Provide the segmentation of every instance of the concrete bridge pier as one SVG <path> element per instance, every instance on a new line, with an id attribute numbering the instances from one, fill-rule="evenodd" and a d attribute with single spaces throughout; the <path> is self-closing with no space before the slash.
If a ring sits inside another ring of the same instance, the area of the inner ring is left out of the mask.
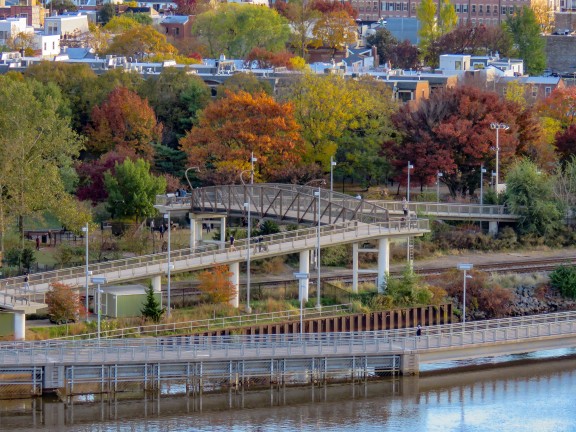
<path id="1" fill-rule="evenodd" d="M 154 292 L 160 292 L 161 290 L 161 276 L 162 275 L 152 276 L 151 281 L 152 287 Z"/>
<path id="2" fill-rule="evenodd" d="M 299 273 L 305 273 L 309 274 L 310 270 L 310 250 L 304 250 L 300 252 L 299 259 Z M 305 301 L 304 302 L 308 301 L 309 297 L 309 278 L 302 280 L 301 283 L 302 288 L 299 292 L 299 302 Z"/>
<path id="3" fill-rule="evenodd" d="M 230 277 L 230 281 L 234 286 L 236 290 L 235 295 L 229 302 L 230 305 L 236 308 L 240 307 L 239 306 L 239 277 L 240 275 L 239 262 L 234 262 L 229 264 L 229 270 L 231 273 Z"/>
<path id="4" fill-rule="evenodd" d="M 198 220 L 195 218 L 193 213 L 189 213 L 190 223 L 190 249 L 194 249 L 197 246 L 198 240 L 202 238 L 201 232 L 202 228 L 202 223 L 203 219 Z"/>
<path id="5" fill-rule="evenodd" d="M 489 226 L 488 233 L 493 236 L 497 235 L 498 233 L 498 222 L 496 221 L 489 221 Z"/>
<path id="6" fill-rule="evenodd" d="M 379 293 L 384 292 L 386 277 L 389 273 L 389 265 L 390 247 L 390 243 L 388 238 L 378 238 L 378 268 L 377 289 Z"/>

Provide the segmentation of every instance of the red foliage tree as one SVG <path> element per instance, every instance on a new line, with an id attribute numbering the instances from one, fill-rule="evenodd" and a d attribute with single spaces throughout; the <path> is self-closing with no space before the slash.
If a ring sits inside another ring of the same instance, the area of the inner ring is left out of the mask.
<path id="1" fill-rule="evenodd" d="M 500 170 L 504 171 L 519 151 L 519 135 L 528 141 L 538 139 L 540 135 L 523 129 L 520 119 L 523 112 L 518 104 L 500 99 L 496 93 L 484 92 L 472 87 L 460 87 L 439 92 L 433 93 L 429 99 L 422 102 L 416 110 L 411 110 L 409 106 L 404 106 L 393 117 L 393 121 L 400 132 L 401 138 L 399 142 L 384 144 L 383 149 L 398 169 L 397 180 L 405 183 L 408 160 L 415 166 L 412 175 L 422 185 L 434 182 L 438 171 L 443 173 L 442 181 L 448 186 L 452 196 L 472 194 L 479 183 L 479 168 L 482 163 L 488 168 L 495 168 L 494 162 L 495 131 L 489 127 L 492 122 L 503 122 L 510 126 L 509 130 L 499 134 L 500 158 Z"/>
<path id="2" fill-rule="evenodd" d="M 197 1 L 198 0 L 174 0 L 174 3 L 177 5 L 176 12 L 177 15 L 192 15 L 196 13 Z"/>
<path id="3" fill-rule="evenodd" d="M 123 87 L 119 87 L 112 91 L 106 100 L 99 106 L 94 107 L 91 117 L 91 121 L 87 128 L 88 138 L 88 149 L 97 153 L 103 153 L 114 149 L 118 150 L 123 147 L 134 150 L 140 156 L 150 161 L 154 152 L 152 143 L 161 141 L 162 124 L 157 122 L 155 113 L 146 100 L 142 99 L 135 93 Z"/>
<path id="4" fill-rule="evenodd" d="M 393 68 L 400 68 L 404 70 L 413 69 L 418 69 L 420 65 L 420 50 L 409 41 L 405 40 L 391 48 L 390 55 L 391 64 Z"/>
<path id="5" fill-rule="evenodd" d="M 325 14 L 327 13 L 343 11 L 347 13 L 350 17 L 354 19 L 358 18 L 358 10 L 354 9 L 350 2 L 342 2 L 327 0 L 314 0 L 311 6 L 311 8 L 319 11 Z"/>
<path id="6" fill-rule="evenodd" d="M 576 123 L 576 87 L 570 86 L 571 87 L 557 88 L 543 101 L 538 106 L 538 110 L 540 115 L 552 118 L 560 121 L 563 127 L 566 128 Z"/>
<path id="7" fill-rule="evenodd" d="M 286 67 L 287 68 L 291 66 L 290 59 L 294 57 L 294 55 L 286 51 L 275 53 L 262 48 L 255 47 L 248 55 L 244 61 L 249 65 L 256 61 L 258 69 L 259 68 Z"/>
<path id="8" fill-rule="evenodd" d="M 556 149 L 560 155 L 562 160 L 566 160 L 570 158 L 576 154 L 576 125 L 570 125 L 568 128 L 557 133 L 555 140 Z"/>
<path id="9" fill-rule="evenodd" d="M 104 173 L 109 171 L 113 174 L 116 163 L 121 164 L 127 158 L 134 160 L 138 158 L 134 152 L 127 151 L 121 152 L 112 151 L 103 155 L 97 160 L 78 162 L 76 166 L 76 171 L 79 177 L 79 185 L 76 191 L 77 198 L 81 200 L 90 200 L 94 203 L 103 202 L 109 197 L 104 185 Z"/>

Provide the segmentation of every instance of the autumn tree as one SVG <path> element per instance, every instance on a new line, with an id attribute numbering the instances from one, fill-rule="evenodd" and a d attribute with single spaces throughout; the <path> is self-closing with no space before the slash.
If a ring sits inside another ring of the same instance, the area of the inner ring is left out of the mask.
<path id="1" fill-rule="evenodd" d="M 562 161 L 566 161 L 576 154 L 576 125 L 572 124 L 567 128 L 558 132 L 555 139 L 555 145 L 558 152 L 560 156 Z"/>
<path id="2" fill-rule="evenodd" d="M 218 266 L 209 270 L 200 272 L 198 278 L 199 283 L 198 288 L 201 292 L 208 296 L 213 303 L 223 303 L 228 302 L 236 296 L 237 288 L 231 281 L 232 272 L 230 272 L 226 266 Z"/>
<path id="3" fill-rule="evenodd" d="M 217 88 L 217 98 L 225 97 L 230 92 L 235 93 L 242 91 L 252 94 L 257 94 L 263 92 L 269 95 L 273 95 L 273 89 L 269 82 L 260 79 L 252 73 L 244 72 L 239 72 L 226 79 L 222 85 Z"/>
<path id="4" fill-rule="evenodd" d="M 392 108 L 391 95 L 378 84 L 374 82 L 360 82 L 352 80 L 346 80 L 342 77 L 335 75 L 322 76 L 311 74 L 305 74 L 300 80 L 296 81 L 290 89 L 288 97 L 294 103 L 296 119 L 302 128 L 302 133 L 305 143 L 305 161 L 317 163 L 325 170 L 329 169 L 330 157 L 335 155 L 341 140 L 357 141 L 363 135 L 371 137 L 369 141 L 375 137 L 383 138 L 379 131 L 387 129 L 385 118 Z M 380 114 L 373 110 L 382 110 Z"/>
<path id="5" fill-rule="evenodd" d="M 19 51 L 28 55 L 33 55 L 33 50 L 35 34 L 32 32 L 19 32 L 9 37 L 6 43 L 8 47 L 12 50 Z"/>
<path id="6" fill-rule="evenodd" d="M 104 30 L 114 34 L 120 34 L 133 29 L 142 25 L 142 24 L 135 19 L 133 14 L 124 14 L 122 15 L 113 17 L 103 28 Z M 152 24 L 150 21 L 150 25 Z"/>
<path id="7" fill-rule="evenodd" d="M 437 172 L 443 172 L 442 182 L 446 184 L 452 196 L 472 194 L 479 183 L 479 169 L 481 164 L 488 168 L 495 169 L 494 160 L 495 132 L 489 128 L 492 122 L 505 123 L 511 127 L 508 131 L 499 134 L 500 158 L 500 170 L 505 172 L 517 154 L 532 141 L 540 137 L 531 128 L 529 133 L 524 129 L 529 126 L 522 122 L 523 112 L 520 107 L 512 102 L 501 100 L 496 93 L 485 92 L 469 87 L 461 87 L 440 92 L 434 93 L 415 110 L 405 106 L 392 118 L 401 135 L 397 142 L 389 142 L 384 145 L 384 151 L 393 159 L 398 171 L 397 179 L 401 182 L 405 181 L 407 162 L 410 161 L 414 167 L 412 174 L 421 185 L 429 184 L 435 181 Z M 520 136 L 524 137 L 521 145 Z"/>
<path id="8" fill-rule="evenodd" d="M 156 56 L 161 56 L 165 58 L 173 58 L 177 55 L 177 51 L 172 45 L 168 43 L 165 35 L 159 32 L 149 25 L 138 25 L 133 28 L 127 30 L 115 37 L 107 49 L 106 53 L 111 54 L 136 57 L 143 54 L 151 57 Z"/>
<path id="9" fill-rule="evenodd" d="M 543 71 L 546 65 L 545 42 L 541 35 L 541 30 L 533 10 L 529 6 L 524 6 L 520 9 L 515 11 L 514 15 L 508 18 L 504 24 L 511 35 L 516 47 L 517 55 L 524 60 L 525 70 L 532 75 L 540 75 Z"/>
<path id="10" fill-rule="evenodd" d="M 346 12 L 350 17 L 354 19 L 358 18 L 358 11 L 354 8 L 350 2 L 346 1 L 339 2 L 326 0 L 315 0 L 310 4 L 311 9 L 319 11 L 321 14 L 325 14 L 335 12 Z"/>
<path id="11" fill-rule="evenodd" d="M 283 15 L 290 21 L 291 27 L 290 37 L 289 41 L 295 52 L 303 58 L 307 58 L 308 48 L 313 41 L 312 30 L 316 22 L 321 16 L 321 11 L 312 8 L 312 3 L 305 0 L 295 0 L 285 4 Z"/>
<path id="12" fill-rule="evenodd" d="M 185 70 L 170 67 L 164 69 L 156 79 L 147 79 L 140 88 L 140 95 L 147 99 L 163 126 L 163 144 L 173 148 L 178 147 L 178 140 L 197 123 L 197 112 L 205 108 L 210 99 L 210 89 L 199 76 L 190 74 Z"/>
<path id="13" fill-rule="evenodd" d="M 396 67 L 404 70 L 417 69 L 420 67 L 420 50 L 409 41 L 405 40 L 392 48 L 390 52 L 390 59 L 392 67 Z"/>
<path id="14" fill-rule="evenodd" d="M 197 0 L 174 0 L 177 6 L 175 11 L 177 15 L 185 15 L 183 16 L 195 15 L 197 12 Z"/>
<path id="15" fill-rule="evenodd" d="M 277 10 L 254 5 L 243 5 L 232 3 L 222 3 L 216 8 L 203 13 L 197 16 L 192 26 L 192 34 L 205 45 L 209 56 L 215 58 L 223 54 L 231 58 L 244 58 L 255 47 L 263 48 L 274 52 L 283 50 L 289 37 L 289 29 L 287 20 L 278 14 Z"/>
<path id="16" fill-rule="evenodd" d="M 51 320 L 59 324 L 66 324 L 70 322 L 73 322 L 79 319 L 84 310 L 78 291 L 74 289 L 70 286 L 59 282 L 50 283 L 50 288 L 46 293 L 46 303 L 48 306 L 48 314 Z"/>
<path id="17" fill-rule="evenodd" d="M 537 108 L 539 113 L 542 117 L 549 117 L 560 121 L 562 127 L 566 128 L 576 123 L 576 86 L 571 86 L 562 88 L 558 87 L 543 101 L 539 103 Z"/>
<path id="18" fill-rule="evenodd" d="M 257 68 L 265 68 L 282 67 L 291 68 L 291 59 L 295 56 L 287 51 L 276 52 L 272 52 L 262 48 L 255 48 L 246 56 L 245 63 L 248 68 L 252 67 L 252 64 L 255 63 Z"/>
<path id="19" fill-rule="evenodd" d="M 162 125 L 157 122 L 154 111 L 147 102 L 134 93 L 122 87 L 117 87 L 100 106 L 96 106 L 93 110 L 90 123 L 86 129 L 89 137 L 88 149 L 96 153 L 103 153 L 114 149 L 129 148 L 148 160 L 152 160 L 153 152 L 152 144 L 161 140 Z"/>
<path id="20" fill-rule="evenodd" d="M 228 93 L 226 97 L 217 100 L 208 105 L 200 116 L 199 125 L 191 130 L 181 141 L 181 147 L 188 155 L 188 161 L 191 166 L 200 166 L 204 170 L 199 174 L 209 181 L 216 183 L 223 173 L 235 173 L 232 182 L 239 182 L 238 176 L 241 171 L 249 168 L 249 159 L 252 151 L 258 160 L 256 167 L 256 177 L 265 180 L 278 168 L 287 164 L 296 164 L 300 162 L 302 154 L 299 128 L 294 118 L 293 107 L 291 103 L 278 103 L 270 96 L 264 93 L 252 95 L 241 91 L 237 93 Z"/>
<path id="21" fill-rule="evenodd" d="M 333 49 L 333 56 L 337 50 L 343 50 L 350 44 L 356 42 L 357 38 L 356 23 L 346 11 L 334 11 L 322 15 L 316 22 L 312 30 L 313 38 L 311 45 L 317 48 L 322 47 Z"/>
<path id="22" fill-rule="evenodd" d="M 437 8 L 436 3 L 432 0 L 422 0 L 418 6 L 416 11 L 418 20 L 420 24 L 418 34 L 420 37 L 419 47 L 425 56 L 433 41 L 437 38 L 439 32 L 437 22 Z"/>
<path id="23" fill-rule="evenodd" d="M 456 26 L 458 22 L 458 17 L 456 13 L 455 6 L 448 0 L 442 0 L 441 2 L 439 16 L 439 34 L 442 35 L 446 34 L 452 31 Z"/>
<path id="24" fill-rule="evenodd" d="M 554 24 L 554 11 L 550 3 L 546 0 L 533 0 L 530 2 L 530 6 L 533 11 L 537 21 L 543 33 L 549 33 L 552 31 Z"/>
<path id="25" fill-rule="evenodd" d="M 150 164 L 143 159 L 139 159 L 134 162 L 127 158 L 122 164 L 115 164 L 115 175 L 106 172 L 104 181 L 108 197 L 108 209 L 114 217 L 123 217 L 134 218 L 138 223 L 145 217 L 149 217 L 155 215 L 157 211 L 154 207 L 156 195 L 165 193 L 166 187 L 166 183 L 165 179 L 161 177 L 157 177 L 150 173 Z"/>

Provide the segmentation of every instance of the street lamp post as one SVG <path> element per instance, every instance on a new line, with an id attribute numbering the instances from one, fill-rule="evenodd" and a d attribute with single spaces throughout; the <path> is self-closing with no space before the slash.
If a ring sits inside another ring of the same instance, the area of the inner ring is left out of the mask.
<path id="1" fill-rule="evenodd" d="M 496 167 L 495 190 L 497 195 L 499 192 L 499 153 L 500 149 L 499 144 L 499 129 L 505 130 L 509 130 L 509 126 L 504 123 L 491 123 L 490 128 L 496 131 L 496 145 L 495 149 L 496 153 Z"/>
<path id="2" fill-rule="evenodd" d="M 101 328 L 101 286 L 107 283 L 107 277 L 93 277 L 91 280 L 93 284 L 97 285 L 96 301 L 97 303 L 97 339 L 100 340 Z"/>
<path id="3" fill-rule="evenodd" d="M 251 269 L 250 264 L 251 240 L 251 189 L 249 189 L 248 194 L 248 202 L 245 202 L 243 205 L 247 212 L 248 225 L 247 240 L 247 253 L 246 257 L 247 271 L 246 283 L 247 289 L 247 293 L 246 312 L 251 313 L 250 299 L 251 283 L 251 277 L 250 273 Z M 243 174 L 249 172 L 251 173 L 251 182 L 253 179 L 253 169 L 251 170 L 245 170 L 240 173 L 240 179 L 244 187 L 246 186 L 243 178 Z M 257 159 L 251 156 L 251 163 L 253 168 L 253 163 Z"/>
<path id="4" fill-rule="evenodd" d="M 437 174 L 437 201 L 439 204 L 440 200 L 440 178 L 443 177 L 443 173 L 438 171 Z"/>
<path id="5" fill-rule="evenodd" d="M 87 223 L 83 228 L 82 226 L 82 231 L 85 236 L 85 290 L 86 294 L 85 301 L 85 309 L 86 322 L 89 318 L 89 277 L 91 273 L 89 271 L 89 241 L 88 237 L 89 233 L 89 224 Z"/>
<path id="6" fill-rule="evenodd" d="M 167 230 L 168 230 L 167 259 L 168 264 L 167 267 L 167 317 L 170 317 L 171 309 L 171 224 L 170 211 L 164 214 L 164 219 L 167 219 L 168 226 Z"/>
<path id="7" fill-rule="evenodd" d="M 330 192 L 333 192 L 333 172 L 334 168 L 337 164 L 335 160 L 334 162 L 333 156 L 331 156 L 330 161 Z"/>
<path id="8" fill-rule="evenodd" d="M 410 171 L 415 167 L 409 162 L 408 161 L 407 170 L 407 202 L 410 202 Z"/>
<path id="9" fill-rule="evenodd" d="M 254 157 L 254 153 L 252 151 L 250 160 L 251 166 L 251 179 L 250 184 L 253 184 L 254 182 L 254 163 L 257 162 L 257 158 Z"/>
<path id="10" fill-rule="evenodd" d="M 486 169 L 485 169 L 483 164 L 481 164 L 480 173 L 480 204 L 482 207 L 483 203 L 483 176 L 485 172 L 486 174 Z"/>
<path id="11" fill-rule="evenodd" d="M 494 187 L 496 175 L 496 172 L 494 171 L 492 171 L 491 174 L 491 185 L 493 189 Z"/>
<path id="12" fill-rule="evenodd" d="M 318 191 L 314 192 L 314 194 L 317 198 L 317 215 L 318 219 L 317 228 L 317 249 L 316 253 L 317 275 L 317 309 L 321 309 L 321 296 L 320 292 L 321 284 L 321 269 L 320 252 L 320 248 L 321 218 L 321 188 L 319 184 Z"/>
<path id="13" fill-rule="evenodd" d="M 464 271 L 463 272 L 463 306 L 462 304 L 463 309 L 462 314 L 463 319 L 462 321 L 464 325 L 466 322 L 466 293 L 467 279 L 472 277 L 469 275 L 467 275 L 467 271 L 472 269 L 473 268 L 473 264 L 466 263 L 462 263 L 457 265 L 458 270 Z"/>

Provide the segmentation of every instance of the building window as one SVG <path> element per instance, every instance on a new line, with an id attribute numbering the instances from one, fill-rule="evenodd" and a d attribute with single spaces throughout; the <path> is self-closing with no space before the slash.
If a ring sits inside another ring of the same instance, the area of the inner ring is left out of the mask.
<path id="1" fill-rule="evenodd" d="M 538 93 L 538 89 L 537 86 L 532 86 L 532 97 L 535 98 L 536 98 Z"/>
<path id="2" fill-rule="evenodd" d="M 472 13 L 476 13 L 476 6 L 474 3 L 471 7 L 471 11 Z"/>
<path id="3" fill-rule="evenodd" d="M 501 14 L 504 15 L 506 14 L 506 8 L 507 7 L 503 6 L 501 8 Z"/>
<path id="4" fill-rule="evenodd" d="M 462 70 L 462 62 L 460 61 L 455 61 L 455 70 Z"/>
<path id="5" fill-rule="evenodd" d="M 462 13 L 468 13 L 468 6 L 467 4 L 463 4 L 462 7 Z"/>
<path id="6" fill-rule="evenodd" d="M 547 97 L 551 94 L 552 88 L 550 87 L 545 87 L 545 96 Z"/>
<path id="7" fill-rule="evenodd" d="M 403 3 L 403 9 L 404 11 L 408 11 L 408 3 Z"/>
<path id="8" fill-rule="evenodd" d="M 490 5 L 486 5 L 486 13 L 489 14 L 490 14 L 491 10 L 490 12 Z"/>

